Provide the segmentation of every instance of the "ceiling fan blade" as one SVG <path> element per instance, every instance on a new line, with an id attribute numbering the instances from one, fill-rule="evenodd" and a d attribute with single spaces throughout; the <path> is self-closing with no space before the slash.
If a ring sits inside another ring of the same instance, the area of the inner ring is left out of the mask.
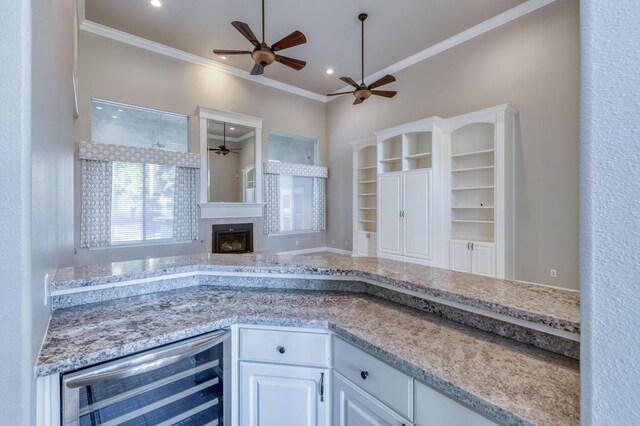
<path id="1" fill-rule="evenodd" d="M 370 90 L 393 82 L 396 81 L 395 77 L 391 75 L 387 74 L 373 83 L 368 86 Z"/>
<path id="2" fill-rule="evenodd" d="M 397 91 L 387 91 L 373 90 L 371 93 L 374 95 L 381 96 L 385 97 L 390 98 L 394 97 L 397 93 Z"/>
<path id="3" fill-rule="evenodd" d="M 336 96 L 346 94 L 351 94 L 354 92 L 350 91 L 346 91 L 348 92 L 341 92 L 328 94 L 325 96 Z"/>
<path id="4" fill-rule="evenodd" d="M 253 75 L 259 75 L 263 74 L 264 70 L 264 67 L 260 64 L 256 63 L 253 68 L 250 74 Z"/>
<path id="5" fill-rule="evenodd" d="M 305 61 L 300 60 L 287 57 L 279 55 L 276 55 L 276 61 L 282 64 L 292 68 L 296 70 L 300 70 L 305 67 L 306 63 Z"/>
<path id="6" fill-rule="evenodd" d="M 218 55 L 236 55 L 249 54 L 253 53 L 251 51 L 233 50 L 228 50 L 214 49 L 213 52 Z"/>
<path id="7" fill-rule="evenodd" d="M 240 33 L 256 47 L 260 47 L 260 43 L 250 28 L 248 24 L 238 21 L 233 21 L 232 24 Z"/>
<path id="8" fill-rule="evenodd" d="M 296 46 L 303 44 L 307 42 L 306 36 L 301 32 L 296 30 L 287 36 L 280 40 L 274 44 L 272 46 L 273 51 L 277 51 L 290 48 Z"/>
<path id="9" fill-rule="evenodd" d="M 353 105 L 355 105 L 363 103 L 364 100 L 359 98 L 356 98 L 354 102 L 353 101 Z"/>
<path id="10" fill-rule="evenodd" d="M 358 88 L 361 86 L 351 78 L 349 77 L 340 77 L 340 80 L 356 88 Z"/>

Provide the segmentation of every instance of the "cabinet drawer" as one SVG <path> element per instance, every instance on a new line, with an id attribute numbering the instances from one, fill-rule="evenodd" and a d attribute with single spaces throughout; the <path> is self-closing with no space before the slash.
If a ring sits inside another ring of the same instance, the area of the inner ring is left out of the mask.
<path id="1" fill-rule="evenodd" d="M 405 374 L 348 343 L 338 338 L 334 338 L 334 369 L 367 392 L 396 411 L 407 419 L 412 420 L 413 416 L 413 379 Z"/>
<path id="2" fill-rule="evenodd" d="M 329 366 L 329 336 L 325 334 L 293 331 L 269 330 L 262 329 L 242 328 L 239 332 L 239 356 L 241 360 L 262 361 L 306 365 Z"/>

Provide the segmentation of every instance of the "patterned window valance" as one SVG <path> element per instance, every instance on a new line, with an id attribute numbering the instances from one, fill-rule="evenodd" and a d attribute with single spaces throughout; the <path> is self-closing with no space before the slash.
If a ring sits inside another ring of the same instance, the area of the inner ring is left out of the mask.
<path id="1" fill-rule="evenodd" d="M 80 142 L 79 147 L 79 158 L 82 160 L 132 162 L 167 165 L 190 168 L 200 168 L 200 154 L 194 153 L 185 153 L 155 148 L 149 148 L 130 146 L 89 142 Z"/>
<path id="2" fill-rule="evenodd" d="M 328 167 L 297 164 L 274 162 L 266 162 L 264 165 L 264 173 L 269 174 L 279 174 L 283 175 L 307 177 L 324 178 L 328 177 Z"/>

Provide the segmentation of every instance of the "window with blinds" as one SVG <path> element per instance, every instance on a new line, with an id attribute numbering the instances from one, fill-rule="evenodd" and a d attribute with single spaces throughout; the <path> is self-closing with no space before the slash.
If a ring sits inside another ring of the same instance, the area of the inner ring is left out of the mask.
<path id="1" fill-rule="evenodd" d="M 313 188 L 313 178 L 309 177 L 304 177 L 281 175 L 280 178 L 280 232 L 286 232 L 312 230 Z"/>
<path id="2" fill-rule="evenodd" d="M 111 240 L 112 244 L 124 244 L 147 241 L 172 240 L 173 236 L 175 167 L 165 165 L 119 162 L 114 162 L 112 171 Z"/>

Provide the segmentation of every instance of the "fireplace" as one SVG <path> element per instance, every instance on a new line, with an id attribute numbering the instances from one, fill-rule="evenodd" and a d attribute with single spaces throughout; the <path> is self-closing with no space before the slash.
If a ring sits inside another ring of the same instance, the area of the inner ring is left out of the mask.
<path id="1" fill-rule="evenodd" d="M 246 223 L 244 224 L 212 225 L 212 253 L 248 253 L 253 252 L 253 223 Z"/>

